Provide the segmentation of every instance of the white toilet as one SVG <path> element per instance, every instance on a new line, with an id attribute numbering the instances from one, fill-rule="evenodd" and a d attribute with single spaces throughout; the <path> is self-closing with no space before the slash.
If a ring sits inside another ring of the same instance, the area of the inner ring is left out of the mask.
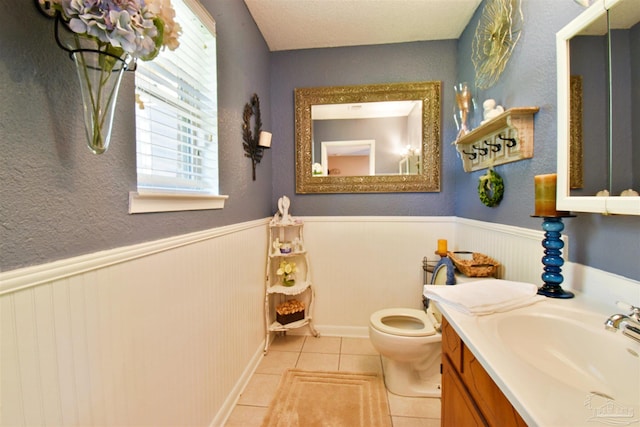
<path id="1" fill-rule="evenodd" d="M 371 343 L 382 356 L 385 385 L 389 391 L 397 395 L 413 397 L 441 397 L 441 335 L 440 330 L 441 314 L 431 303 L 428 309 L 392 308 L 377 311 L 370 316 L 369 335 Z M 444 284 L 446 280 L 446 268 L 442 268 L 434 273 L 433 284 Z"/>

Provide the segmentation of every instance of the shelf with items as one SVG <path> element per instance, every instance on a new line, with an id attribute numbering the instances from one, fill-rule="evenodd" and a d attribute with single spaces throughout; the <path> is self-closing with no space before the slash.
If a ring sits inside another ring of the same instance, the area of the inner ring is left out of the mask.
<path id="1" fill-rule="evenodd" d="M 283 256 L 279 255 L 274 256 L 270 256 L 267 265 L 267 292 L 272 292 L 272 288 L 277 287 L 278 289 L 285 288 L 283 292 L 289 293 L 286 288 L 302 286 L 307 286 L 311 281 L 307 255 L 305 254 L 296 254 Z M 287 286 L 284 282 L 289 276 L 295 280 L 295 286 Z M 291 271 L 286 271 L 288 267 Z"/>
<path id="2" fill-rule="evenodd" d="M 269 253 L 269 256 L 273 258 L 279 257 L 284 258 L 294 257 L 297 256 L 304 255 L 306 254 L 306 250 L 302 250 L 300 251 L 293 251 L 288 253 L 284 253 L 273 251 Z"/>
<path id="3" fill-rule="evenodd" d="M 303 282 L 299 282 L 292 286 L 286 286 L 279 284 L 274 285 L 267 288 L 267 294 L 274 294 L 293 295 L 297 295 L 301 293 L 307 289 L 311 284 L 307 281 Z"/>
<path id="4" fill-rule="evenodd" d="M 272 221 L 269 226 L 269 240 L 270 244 L 269 253 L 270 256 L 289 256 L 295 254 L 301 254 L 306 253 L 303 242 L 303 228 L 302 223 L 298 220 L 293 220 L 293 223 L 282 224 L 275 221 Z"/>
<path id="5" fill-rule="evenodd" d="M 312 287 L 308 284 L 303 290 L 296 294 L 274 293 L 271 298 L 266 299 L 266 309 L 275 314 L 270 317 L 267 329 L 267 333 L 272 332 L 285 332 L 289 330 L 309 326 L 313 334 L 317 336 L 312 324 L 314 293 Z M 291 304 L 297 307 L 296 312 L 286 312 L 281 315 L 277 312 L 279 306 Z M 269 348 L 266 342 L 265 351 Z"/>
<path id="6" fill-rule="evenodd" d="M 490 167 L 526 159 L 533 157 L 534 139 L 534 114 L 539 111 L 539 107 L 522 107 L 508 109 L 503 113 L 468 133 L 455 140 L 456 149 L 460 154 L 465 172 L 470 172 L 485 169 Z"/>
<path id="7" fill-rule="evenodd" d="M 311 281 L 310 269 L 308 262 L 308 255 L 304 253 L 284 256 L 279 255 L 267 257 L 267 272 L 264 307 L 266 328 L 265 345 L 264 351 L 267 352 L 270 344 L 270 334 L 276 332 L 286 332 L 290 330 L 308 326 L 312 336 L 319 336 L 313 325 L 314 290 Z M 277 310 L 279 305 L 293 300 L 301 303 L 304 307 L 303 318 L 289 323 L 283 324 L 277 320 L 278 315 Z M 291 274 L 295 275 L 295 282 L 291 287 L 283 284 L 285 274 L 277 274 L 283 260 L 290 263 L 295 262 L 296 268 Z"/>
<path id="8" fill-rule="evenodd" d="M 318 336 L 318 332 L 314 329 L 312 318 L 314 303 L 314 290 L 312 285 L 308 253 L 304 245 L 303 224 L 301 220 L 292 218 L 288 212 L 289 198 L 283 197 L 279 200 L 279 210 L 269 224 L 268 251 L 266 270 L 265 293 L 265 299 L 264 303 L 266 332 L 264 352 L 267 353 L 272 332 L 285 332 L 289 330 L 308 326 L 313 336 Z"/>

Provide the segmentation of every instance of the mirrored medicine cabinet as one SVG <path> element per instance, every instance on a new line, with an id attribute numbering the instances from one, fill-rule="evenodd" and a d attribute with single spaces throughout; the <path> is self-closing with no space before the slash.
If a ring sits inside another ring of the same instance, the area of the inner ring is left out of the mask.
<path id="1" fill-rule="evenodd" d="M 640 191 L 640 85 L 640 0 L 598 0 L 556 34 L 558 93 L 558 208 L 563 210 L 612 214 L 640 215 L 640 196 L 625 197 L 629 189 Z"/>

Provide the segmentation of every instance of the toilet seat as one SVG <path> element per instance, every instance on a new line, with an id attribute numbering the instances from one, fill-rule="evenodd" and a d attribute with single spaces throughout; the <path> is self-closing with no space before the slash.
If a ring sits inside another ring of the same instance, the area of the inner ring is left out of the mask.
<path id="1" fill-rule="evenodd" d="M 401 308 L 391 308 L 377 311 L 371 315 L 370 320 L 371 326 L 378 331 L 392 335 L 411 337 L 421 337 L 430 336 L 436 334 L 434 326 L 424 310 Z M 401 322 L 412 327 L 403 328 L 392 325 L 396 322 Z"/>

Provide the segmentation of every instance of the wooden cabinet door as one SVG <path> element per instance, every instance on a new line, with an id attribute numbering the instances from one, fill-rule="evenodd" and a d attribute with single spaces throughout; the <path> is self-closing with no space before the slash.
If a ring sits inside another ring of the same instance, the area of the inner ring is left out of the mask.
<path id="1" fill-rule="evenodd" d="M 441 427 L 461 427 L 488 426 L 459 377 L 453 366 L 447 357 L 443 357 L 442 394 L 441 405 Z"/>
<path id="2" fill-rule="evenodd" d="M 526 427 L 526 424 L 502 392 L 469 349 L 465 346 L 463 349 L 463 368 L 461 377 L 467 387 L 470 394 L 482 413 L 492 426 L 519 426 Z"/>
<path id="3" fill-rule="evenodd" d="M 442 327 L 442 359 L 443 364 L 442 381 L 442 407 L 441 422 L 442 426 L 462 427 L 473 426 L 516 427 L 526 427 L 526 424 L 474 355 L 467 347 L 447 320 L 443 316 Z"/>
<path id="4" fill-rule="evenodd" d="M 446 319 L 443 316 L 441 325 L 442 337 L 442 346 L 443 358 L 448 356 L 456 371 L 461 372 L 463 368 L 462 363 L 462 349 L 463 345 L 461 340 L 456 332 Z"/>

